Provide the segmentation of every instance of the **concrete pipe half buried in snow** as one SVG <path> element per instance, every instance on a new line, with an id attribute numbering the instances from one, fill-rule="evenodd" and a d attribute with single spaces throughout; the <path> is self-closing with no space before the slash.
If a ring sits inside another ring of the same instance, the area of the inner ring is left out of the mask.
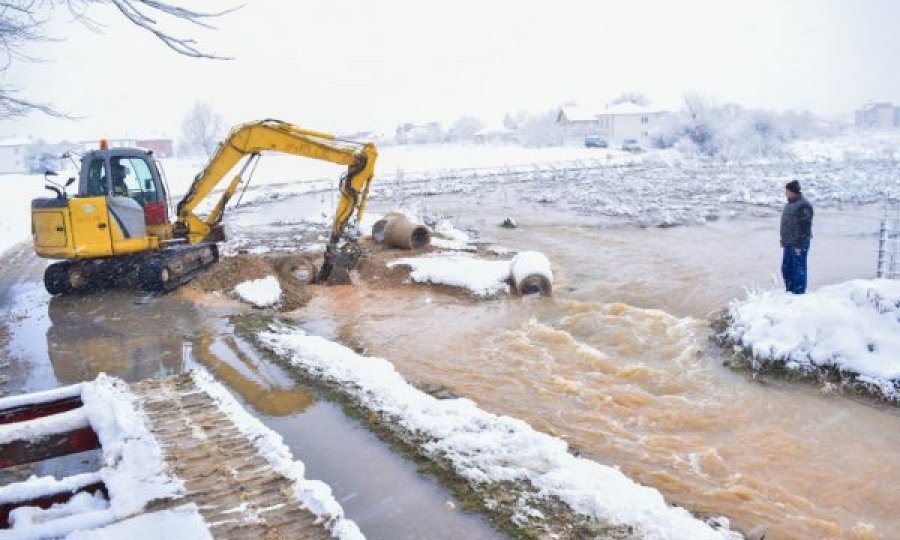
<path id="1" fill-rule="evenodd" d="M 551 296 L 552 290 L 553 276 L 549 261 L 543 253 L 532 251 L 525 251 L 517 254 L 511 262 L 511 279 L 516 291 L 522 295 L 530 295 L 537 294 L 543 296 Z"/>
<path id="2" fill-rule="evenodd" d="M 404 215 L 397 213 L 390 213 L 373 225 L 372 234 L 374 240 L 379 243 L 383 243 L 389 247 L 405 249 L 418 249 L 429 245 L 431 240 L 430 232 L 427 227 L 409 221 Z"/>

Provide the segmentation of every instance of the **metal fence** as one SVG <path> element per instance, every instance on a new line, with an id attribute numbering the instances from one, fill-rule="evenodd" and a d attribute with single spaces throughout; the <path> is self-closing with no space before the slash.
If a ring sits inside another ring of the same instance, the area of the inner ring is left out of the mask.
<path id="1" fill-rule="evenodd" d="M 880 224 L 877 264 L 877 278 L 900 279 L 900 201 L 886 204 Z"/>

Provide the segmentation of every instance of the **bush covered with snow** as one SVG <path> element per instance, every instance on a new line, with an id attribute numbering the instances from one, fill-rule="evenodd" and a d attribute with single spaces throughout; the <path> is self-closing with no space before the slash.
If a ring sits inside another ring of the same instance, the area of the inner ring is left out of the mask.
<path id="1" fill-rule="evenodd" d="M 652 134 L 652 145 L 658 148 L 676 148 L 689 155 L 698 155 L 733 160 L 764 156 L 780 155 L 786 151 L 786 143 L 792 140 L 813 135 L 821 130 L 817 121 L 810 112 L 787 112 L 779 114 L 771 111 L 748 109 L 733 103 L 718 104 L 695 95 L 685 96 L 685 108 L 665 118 Z"/>
<path id="2" fill-rule="evenodd" d="M 729 307 L 726 336 L 752 354 L 752 365 L 756 370 L 774 366 L 802 373 L 819 373 L 823 370 L 840 372 L 847 381 L 890 400 L 900 400 L 900 281 L 884 280 L 854 280 L 826 287 L 805 295 L 794 295 L 779 291 L 752 292 L 747 299 L 733 302 Z"/>

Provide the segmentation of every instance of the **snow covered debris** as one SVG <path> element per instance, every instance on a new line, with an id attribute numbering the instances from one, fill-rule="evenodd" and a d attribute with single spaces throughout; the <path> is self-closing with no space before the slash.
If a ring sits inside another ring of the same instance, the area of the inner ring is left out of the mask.
<path id="1" fill-rule="evenodd" d="M 794 295 L 779 291 L 752 292 L 746 300 L 732 302 L 728 310 L 729 325 L 725 336 L 747 349 L 762 366 L 771 364 L 802 372 L 809 372 L 821 368 L 835 369 L 845 374 L 856 375 L 856 381 L 874 386 L 888 399 L 900 400 L 900 281 L 859 279 L 825 287 L 805 295 Z"/>
<path id="2" fill-rule="evenodd" d="M 264 278 L 245 281 L 237 285 L 234 290 L 238 297 L 244 301 L 251 304 L 256 307 L 261 308 L 270 307 L 278 303 L 281 298 L 282 290 L 277 278 L 271 275 Z"/>
<path id="3" fill-rule="evenodd" d="M 389 268 L 399 265 L 409 266 L 412 271 L 410 276 L 413 281 L 422 283 L 426 282 L 445 285 L 467 289 L 477 296 L 484 297 L 492 296 L 510 290 L 506 281 L 510 275 L 510 261 L 484 260 L 465 253 L 444 253 L 425 257 L 400 258 L 386 264 Z"/>
<path id="4" fill-rule="evenodd" d="M 510 264 L 512 277 L 515 283 L 520 283 L 529 276 L 540 276 L 544 278 L 551 284 L 553 283 L 553 274 L 551 269 L 549 260 L 543 253 L 534 251 L 524 251 L 518 253 L 512 260 Z"/>
<path id="5" fill-rule="evenodd" d="M 617 469 L 569 454 L 565 441 L 536 431 L 524 421 L 485 412 L 469 399 L 437 399 L 409 385 L 387 360 L 361 356 L 341 345 L 294 329 L 283 329 L 258 335 L 263 343 L 312 375 L 338 385 L 363 407 L 396 423 L 407 432 L 417 434 L 426 455 L 450 462 L 456 473 L 476 485 L 505 481 L 526 482 L 538 490 L 535 499 L 556 496 L 576 512 L 597 520 L 602 524 L 634 527 L 635 536 L 653 539 L 719 539 L 740 537 L 731 531 L 714 529 L 685 510 L 667 505 L 661 494 L 654 489 L 636 484 Z"/>
<path id="6" fill-rule="evenodd" d="M 17 440 L 23 440 L 36 441 L 55 433 L 68 432 L 87 427 L 89 423 L 86 413 L 82 408 L 72 410 L 31 420 L 0 425 L 0 445 L 5 445 Z"/>
<path id="7" fill-rule="evenodd" d="M 197 370 L 191 372 L 195 384 L 215 400 L 220 410 L 224 412 L 242 434 L 252 441 L 258 451 L 271 465 L 274 470 L 292 481 L 294 486 L 293 495 L 303 504 L 306 509 L 327 522 L 328 528 L 337 539 L 355 540 L 364 538 L 357 525 L 352 521 L 344 517 L 344 511 L 332 495 L 331 488 L 323 482 L 305 478 L 305 465 L 300 461 L 294 460 L 289 449 L 278 434 L 269 429 L 237 403 L 228 391 L 205 371 Z"/>

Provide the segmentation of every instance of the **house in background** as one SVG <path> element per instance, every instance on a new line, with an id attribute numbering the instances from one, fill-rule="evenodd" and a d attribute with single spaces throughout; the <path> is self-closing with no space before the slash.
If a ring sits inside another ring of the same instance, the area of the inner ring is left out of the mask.
<path id="1" fill-rule="evenodd" d="M 0 174 L 21 174 L 29 172 L 28 155 L 28 149 L 35 142 L 31 139 L 26 137 L 11 137 L 0 139 Z"/>
<path id="2" fill-rule="evenodd" d="M 900 127 L 900 107 L 896 107 L 890 102 L 870 102 L 863 105 L 859 110 L 855 111 L 855 125 L 859 127 L 870 128 L 883 128 Z"/>
<path id="3" fill-rule="evenodd" d="M 593 110 L 575 106 L 568 106 L 560 108 L 556 121 L 562 132 L 566 144 L 584 144 L 585 137 L 591 135 L 606 139 L 612 145 L 620 145 L 624 140 L 635 139 L 643 148 L 649 145 L 651 132 L 669 112 L 630 103 L 621 103 L 599 110 Z"/>

